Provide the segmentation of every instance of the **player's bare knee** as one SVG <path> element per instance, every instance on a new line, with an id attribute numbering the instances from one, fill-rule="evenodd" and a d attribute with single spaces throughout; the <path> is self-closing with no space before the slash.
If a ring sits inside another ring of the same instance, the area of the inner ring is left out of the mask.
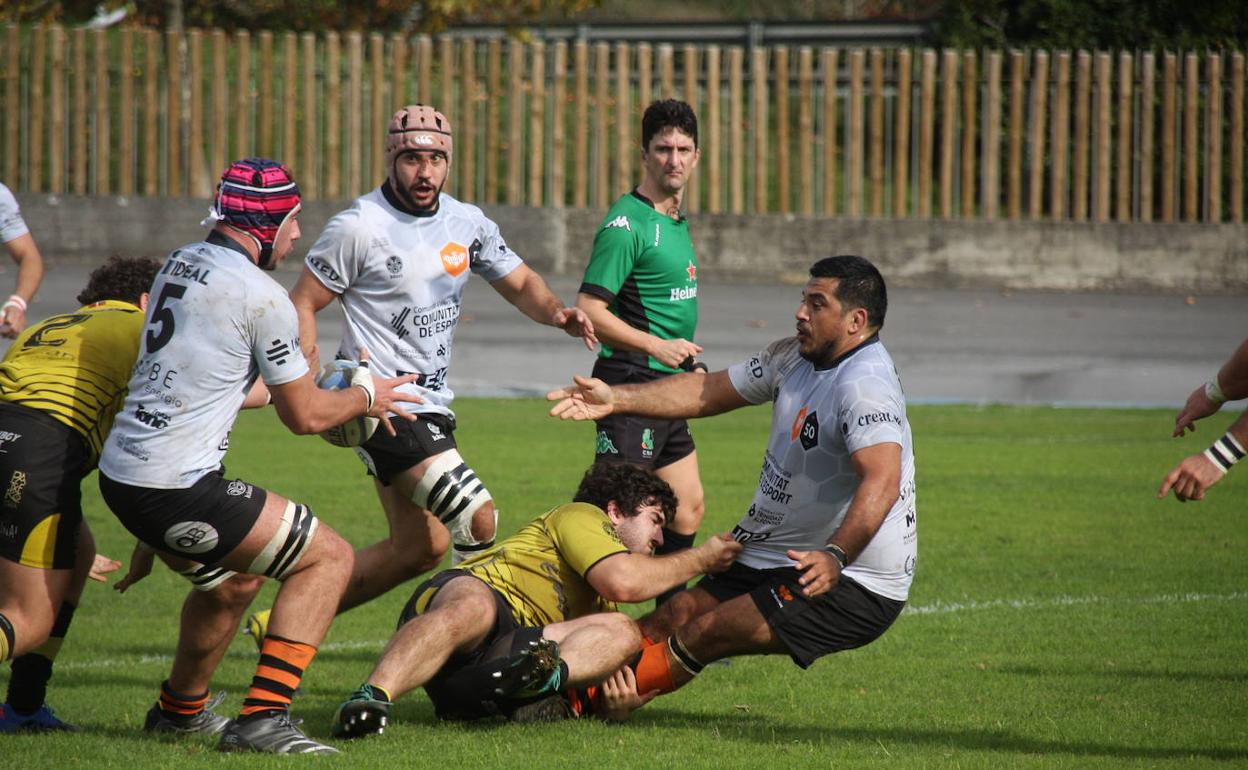
<path id="1" fill-rule="evenodd" d="M 478 542 L 492 541 L 495 537 L 497 517 L 493 501 L 488 501 L 473 514 L 470 530 L 473 539 Z"/>
<path id="2" fill-rule="evenodd" d="M 236 574 L 218 585 L 213 591 L 204 594 L 211 597 L 214 602 L 224 608 L 240 612 L 249 605 L 264 585 L 266 579 L 261 576 Z"/>

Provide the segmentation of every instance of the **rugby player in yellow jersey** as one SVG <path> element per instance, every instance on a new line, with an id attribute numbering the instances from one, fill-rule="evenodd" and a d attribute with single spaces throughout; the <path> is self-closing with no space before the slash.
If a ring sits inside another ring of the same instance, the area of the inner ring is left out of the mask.
<path id="1" fill-rule="evenodd" d="M 0 706 L 0 733 L 21 730 L 73 730 L 44 703 L 54 660 L 67 631 L 95 556 L 94 540 L 81 512 L 80 482 L 96 465 L 101 445 L 122 402 L 138 350 L 148 290 L 160 265 L 156 260 L 113 258 L 90 274 L 87 286 L 76 298 L 84 307 L 25 328 L 0 361 L 0 539 L 0 660 L 13 659 L 6 703 Z"/>
<path id="2" fill-rule="evenodd" d="M 676 509 L 676 499 L 667 483 L 649 471 L 633 465 L 598 463 L 585 474 L 572 503 L 556 507 L 485 552 L 420 584 L 400 615 L 400 626 L 367 680 L 336 712 L 332 733 L 337 737 L 361 737 L 383 731 L 393 699 L 423 685 L 441 719 L 472 719 L 492 715 L 512 716 L 556 692 L 606 682 L 641 650 L 641 635 L 634 620 L 616 610 L 615 602 L 642 602 L 698 575 L 727 570 L 742 547 L 727 534 L 712 537 L 695 548 L 661 556 L 652 555 L 663 539 L 662 528 Z"/>

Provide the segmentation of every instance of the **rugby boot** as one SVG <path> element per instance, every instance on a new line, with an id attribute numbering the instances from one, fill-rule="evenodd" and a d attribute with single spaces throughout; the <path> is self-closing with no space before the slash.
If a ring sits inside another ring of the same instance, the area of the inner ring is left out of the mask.
<path id="1" fill-rule="evenodd" d="M 508 715 L 508 719 L 515 722 L 524 723 L 533 723 L 556 722 L 576 718 L 576 714 L 572 703 L 562 693 L 554 693 L 514 708 Z"/>
<path id="2" fill-rule="evenodd" d="M 351 695 L 336 711 L 331 729 L 331 735 L 335 738 L 350 739 L 382 734 L 388 723 L 388 715 L 392 702 L 381 688 L 364 684 Z"/>
<path id="3" fill-rule="evenodd" d="M 6 703 L 0 705 L 0 733 L 57 731 L 76 732 L 81 728 L 63 721 L 56 716 L 52 708 L 45 703 L 37 710 L 30 714 L 19 714 Z"/>
<path id="4" fill-rule="evenodd" d="M 153 705 L 146 715 L 144 730 L 151 732 L 182 734 L 195 733 L 213 735 L 221 733 L 230 722 L 229 718 L 215 713 L 214 709 L 222 703 L 226 696 L 225 691 L 220 691 L 210 700 L 200 712 L 186 716 L 170 713 L 162 709 L 159 702 Z"/>
<path id="5" fill-rule="evenodd" d="M 503 660 L 500 668 L 492 673 L 493 693 L 496 697 L 511 699 L 526 699 L 557 692 L 562 682 L 558 643 L 548 639 L 540 638 L 531 642 L 519 652 Z"/>
<path id="6" fill-rule="evenodd" d="M 225 752 L 240 751 L 251 751 L 281 754 L 340 754 L 337 749 L 310 739 L 292 722 L 289 713 L 285 711 L 276 711 L 243 719 L 230 720 L 221 735 L 218 749 Z"/>

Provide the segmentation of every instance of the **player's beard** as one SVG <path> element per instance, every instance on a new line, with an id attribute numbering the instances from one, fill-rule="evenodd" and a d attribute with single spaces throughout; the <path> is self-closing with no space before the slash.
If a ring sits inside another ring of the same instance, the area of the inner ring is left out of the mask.
<path id="1" fill-rule="evenodd" d="M 437 186 L 432 195 L 432 201 L 429 205 L 423 206 L 417 203 L 413 194 L 412 189 L 415 185 L 405 188 L 395 185 L 395 190 L 400 199 L 406 206 L 412 210 L 424 213 L 433 211 L 437 209 L 441 193 L 445 185 L 445 179 L 441 185 Z"/>

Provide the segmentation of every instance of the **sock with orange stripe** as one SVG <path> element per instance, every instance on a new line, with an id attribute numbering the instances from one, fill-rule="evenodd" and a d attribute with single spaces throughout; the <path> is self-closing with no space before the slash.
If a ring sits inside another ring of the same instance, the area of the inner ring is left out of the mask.
<path id="1" fill-rule="evenodd" d="M 668 646 L 664 644 L 652 644 L 645 647 L 635 668 L 637 691 L 642 694 L 657 690 L 663 693 L 672 692 L 675 688 L 670 663 L 668 657 Z"/>
<path id="2" fill-rule="evenodd" d="M 206 691 L 199 695 L 191 695 L 173 690 L 169 684 L 169 680 L 162 681 L 159 702 L 159 708 L 169 717 L 176 721 L 192 718 L 202 712 L 209 699 L 210 692 Z"/>
<path id="3" fill-rule="evenodd" d="M 312 645 L 278 637 L 270 634 L 265 636 L 262 644 L 260 661 L 240 713 L 240 718 L 262 716 L 278 711 L 286 711 L 307 667 L 315 656 L 317 649 Z"/>

